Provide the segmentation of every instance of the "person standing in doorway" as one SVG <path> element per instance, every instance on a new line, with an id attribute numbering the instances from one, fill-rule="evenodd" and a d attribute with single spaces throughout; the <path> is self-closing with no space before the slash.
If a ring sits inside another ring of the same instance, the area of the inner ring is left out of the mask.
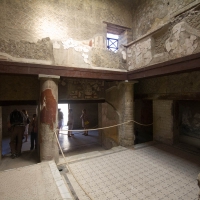
<path id="1" fill-rule="evenodd" d="M 87 116 L 86 112 L 86 109 L 83 109 L 82 111 L 82 115 L 80 117 L 82 120 L 82 126 L 84 129 L 84 131 L 83 135 L 88 136 L 88 131 L 87 130 L 89 126 L 88 114 Z"/>
<path id="2" fill-rule="evenodd" d="M 68 130 L 68 137 L 71 137 L 73 135 L 71 130 L 73 129 L 74 117 L 73 116 L 72 109 L 69 109 L 68 114 L 68 120 L 67 124 L 69 132 Z"/>
<path id="3" fill-rule="evenodd" d="M 30 122 L 27 110 L 22 110 L 22 111 L 26 118 L 27 122 L 26 127 L 25 125 L 25 130 L 24 134 L 25 140 L 24 142 L 27 142 L 28 137 L 28 133 L 29 125 Z"/>
<path id="4" fill-rule="evenodd" d="M 24 114 L 20 111 L 16 109 L 10 113 L 10 114 L 8 118 L 8 128 L 10 128 L 11 134 L 10 142 L 11 154 L 11 158 L 13 159 L 20 156 L 21 154 L 22 143 L 22 139 L 24 134 L 26 123 L 27 125 L 27 120 Z"/>
<path id="5" fill-rule="evenodd" d="M 63 113 L 59 107 L 58 112 L 58 135 L 60 131 L 61 129 L 62 131 L 63 125 Z"/>
<path id="6" fill-rule="evenodd" d="M 32 128 L 31 133 L 31 145 L 30 150 L 33 150 L 35 146 L 35 149 L 37 149 L 37 140 L 38 130 L 38 126 L 37 115 L 35 114 L 33 114 L 33 117 L 30 124 Z"/>

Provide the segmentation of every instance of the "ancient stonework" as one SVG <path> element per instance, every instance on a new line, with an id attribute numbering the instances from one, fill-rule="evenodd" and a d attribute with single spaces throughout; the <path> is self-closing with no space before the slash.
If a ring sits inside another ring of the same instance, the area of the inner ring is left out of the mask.
<path id="1" fill-rule="evenodd" d="M 194 52 L 198 45 L 198 42 L 197 37 L 200 37 L 200 31 L 197 30 L 191 27 L 186 23 L 184 22 L 180 22 L 173 27 L 172 30 L 170 37 L 165 41 L 165 46 L 167 51 L 170 55 L 171 57 L 176 58 L 192 54 Z"/>
<path id="2" fill-rule="evenodd" d="M 182 57 L 200 52 L 200 27 L 199 23 L 200 19 L 200 11 L 198 10 L 192 9 L 170 20 L 172 21 L 156 32 L 149 35 L 143 39 L 137 41 L 127 48 L 127 58 L 128 70 L 133 70 L 143 68 L 155 64 L 167 61 L 173 59 L 177 58 Z M 195 20 L 192 19 L 194 15 Z"/>
<path id="3" fill-rule="evenodd" d="M 73 99 L 77 100 L 80 99 L 84 100 L 91 99 L 89 100 L 96 99 L 104 99 L 105 97 L 105 92 L 104 81 L 100 80 L 91 80 L 83 79 L 85 80 L 79 79 L 71 79 L 61 78 L 59 84 L 59 91 L 60 89 L 59 95 L 59 99 L 68 100 Z"/>
<path id="4" fill-rule="evenodd" d="M 127 49 L 127 58 L 128 56 L 127 63 L 128 61 L 129 70 L 134 70 L 143 67 L 147 65 L 151 62 L 152 58 L 152 54 L 151 50 L 152 46 L 151 43 L 151 38 L 149 38 L 145 40 L 132 45 L 132 46 Z"/>
<path id="5" fill-rule="evenodd" d="M 125 69 L 125 66 L 123 62 L 122 61 L 121 55 L 118 51 L 118 53 L 114 53 L 113 51 L 97 48 L 92 48 L 91 55 L 91 65 L 95 67 L 101 67 L 117 69 Z"/>
<path id="6" fill-rule="evenodd" d="M 52 60 L 53 58 L 53 46 L 50 40 L 50 38 L 45 38 L 40 40 L 36 43 L 32 43 L 27 41 L 22 41 L 6 40 L 0 39 L 0 54 L 3 53 L 7 54 L 13 57 L 18 58 L 22 58 L 40 60 Z"/>

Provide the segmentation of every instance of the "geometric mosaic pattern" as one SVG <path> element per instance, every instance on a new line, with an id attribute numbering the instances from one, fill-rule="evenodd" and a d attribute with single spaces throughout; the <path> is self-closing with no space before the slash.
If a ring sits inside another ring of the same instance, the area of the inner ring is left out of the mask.
<path id="1" fill-rule="evenodd" d="M 154 146 L 150 146 L 135 150 L 127 150 L 90 159 L 75 162 L 69 165 L 72 171 L 86 192 L 95 200 L 124 200 L 143 200 L 147 199 L 158 200 L 197 200 L 199 189 L 197 185 L 197 176 L 200 171 L 200 161 L 199 157 L 169 146 L 160 144 Z"/>

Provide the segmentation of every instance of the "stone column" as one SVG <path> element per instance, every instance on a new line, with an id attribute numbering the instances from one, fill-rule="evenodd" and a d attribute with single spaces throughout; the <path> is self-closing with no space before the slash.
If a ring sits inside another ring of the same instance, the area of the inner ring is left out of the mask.
<path id="1" fill-rule="evenodd" d="M 43 161 L 55 160 L 55 162 L 58 162 L 59 158 L 59 153 L 58 146 L 54 132 L 57 127 L 57 120 L 58 90 L 58 81 L 60 77 L 59 76 L 39 75 L 40 83 L 40 89 L 39 110 L 39 132 L 40 154 L 40 160 Z"/>
<path id="2" fill-rule="evenodd" d="M 132 82 L 124 81 L 126 82 L 121 82 L 119 86 L 119 90 L 122 96 L 120 110 L 120 123 L 129 121 L 134 119 L 134 83 L 137 83 L 137 81 L 130 81 Z M 120 126 L 119 130 L 120 142 L 120 144 L 123 146 L 130 146 L 134 144 L 135 137 L 134 130 L 134 124 L 135 123 L 131 122 Z"/>

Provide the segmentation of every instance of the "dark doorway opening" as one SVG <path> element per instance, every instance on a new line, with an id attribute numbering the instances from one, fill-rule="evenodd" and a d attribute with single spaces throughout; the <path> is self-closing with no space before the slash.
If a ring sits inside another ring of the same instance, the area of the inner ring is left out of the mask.
<path id="1" fill-rule="evenodd" d="M 136 100 L 135 103 L 134 107 L 135 109 L 135 121 L 136 121 L 142 124 L 151 124 L 153 121 L 153 114 L 152 109 L 153 111 L 152 105 L 152 101 L 150 100 Z M 135 123 L 134 127 L 135 135 L 135 144 L 138 144 L 148 142 L 153 140 L 153 126 L 145 126 L 139 125 Z"/>

